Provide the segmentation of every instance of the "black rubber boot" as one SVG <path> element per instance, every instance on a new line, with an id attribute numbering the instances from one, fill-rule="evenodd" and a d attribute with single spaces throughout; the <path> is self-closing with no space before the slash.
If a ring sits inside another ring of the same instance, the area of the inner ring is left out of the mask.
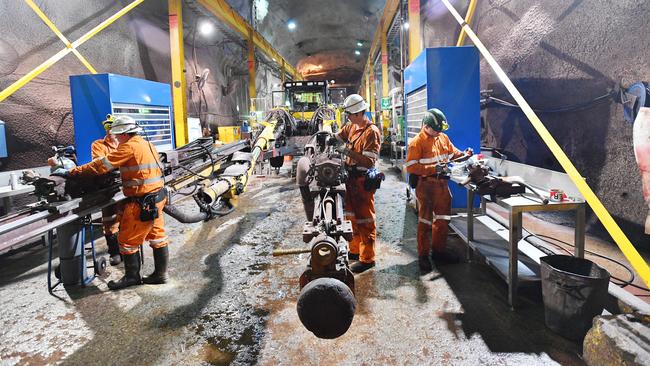
<path id="1" fill-rule="evenodd" d="M 167 272 L 169 256 L 168 247 L 167 246 L 160 248 L 156 248 L 153 250 L 154 264 L 155 268 L 152 274 L 143 278 L 143 283 L 148 284 L 163 284 L 167 282 Z"/>
<path id="2" fill-rule="evenodd" d="M 418 259 L 418 263 L 419 269 L 422 274 L 431 272 L 432 270 L 432 266 L 430 261 L 429 260 L 429 256 L 425 255 L 423 256 L 419 256 Z"/>
<path id="3" fill-rule="evenodd" d="M 116 266 L 122 262 L 122 258 L 119 251 L 119 247 L 117 238 L 117 234 L 111 234 L 105 236 L 106 241 L 108 248 L 108 253 L 110 257 L 109 262 L 112 266 Z"/>
<path id="4" fill-rule="evenodd" d="M 355 254 L 350 252 L 348 252 L 348 260 L 351 261 L 358 261 L 359 259 L 359 254 Z"/>
<path id="5" fill-rule="evenodd" d="M 125 274 L 120 280 L 116 281 L 110 281 L 108 284 L 109 289 L 114 290 L 118 290 L 127 287 L 135 285 L 140 285 L 142 281 L 140 274 L 141 263 L 140 258 L 140 254 L 141 253 L 137 252 L 132 254 L 127 254 L 123 256 L 125 272 Z"/>
<path id="6" fill-rule="evenodd" d="M 375 262 L 370 262 L 368 263 L 359 261 L 354 263 L 350 266 L 350 268 L 351 272 L 356 273 L 361 273 L 375 266 Z"/>

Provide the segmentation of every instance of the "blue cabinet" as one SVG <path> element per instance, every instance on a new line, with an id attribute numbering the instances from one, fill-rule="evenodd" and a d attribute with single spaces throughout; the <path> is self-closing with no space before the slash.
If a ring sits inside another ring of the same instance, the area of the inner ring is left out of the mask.
<path id="1" fill-rule="evenodd" d="M 70 76 L 70 82 L 74 123 L 75 146 L 77 150 L 77 157 L 80 165 L 91 161 L 91 146 L 92 142 L 105 136 L 105 132 L 101 123 L 108 113 L 114 116 L 128 115 L 134 118 L 144 129 L 143 135 L 157 147 L 158 151 L 166 151 L 174 148 L 173 118 L 171 90 L 170 85 L 136 78 L 112 74 L 90 74 Z"/>
<path id="2" fill-rule="evenodd" d="M 404 71 L 405 112 L 406 118 L 406 143 L 416 136 L 422 127 L 421 120 L 424 112 L 431 108 L 437 108 L 443 111 L 448 119 L 450 128 L 445 132 L 456 147 L 462 150 L 468 147 L 472 147 L 476 153 L 480 152 L 480 89 L 479 54 L 474 46 L 465 46 L 461 47 L 426 48 Z M 452 203 L 452 208 L 467 208 L 466 190 L 451 181 L 450 188 L 453 196 Z"/>

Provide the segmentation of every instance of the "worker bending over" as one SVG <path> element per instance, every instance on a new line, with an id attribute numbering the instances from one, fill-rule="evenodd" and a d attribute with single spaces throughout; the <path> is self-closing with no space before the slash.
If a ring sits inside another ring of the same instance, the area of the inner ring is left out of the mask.
<path id="1" fill-rule="evenodd" d="M 434 108 L 425 112 L 422 121 L 423 127 L 417 136 L 409 142 L 406 167 L 408 173 L 418 176 L 418 182 L 416 188 L 416 194 L 419 220 L 417 234 L 418 265 L 422 272 L 429 272 L 433 268 L 428 257 L 441 259 L 445 256 L 444 252 L 448 228 L 448 222 L 451 211 L 451 195 L 448 185 L 448 177 L 441 168 L 450 161 L 465 156 L 469 158 L 473 153 L 472 148 L 467 148 L 464 153 L 457 149 L 443 132 L 448 129 L 447 117 L 438 109 Z"/>
<path id="2" fill-rule="evenodd" d="M 158 153 L 153 145 L 137 134 L 143 130 L 132 117 L 120 116 L 115 118 L 110 130 L 119 142 L 118 149 L 87 164 L 71 169 L 68 175 L 71 177 L 89 175 L 102 175 L 116 169 L 120 171 L 123 193 L 127 197 L 120 220 L 118 240 L 120 252 L 123 258 L 125 267 L 125 274 L 119 281 L 109 281 L 108 288 L 115 290 L 142 283 L 153 284 L 161 284 L 167 281 L 168 251 L 168 240 L 165 234 L 164 221 L 162 210 L 166 202 L 163 177 L 158 158 Z M 147 240 L 153 249 L 155 269 L 150 276 L 141 278 L 140 273 L 141 260 L 139 248 Z"/>
<path id="3" fill-rule="evenodd" d="M 103 230 L 108 248 L 108 252 L 110 257 L 109 263 L 114 266 L 119 264 L 122 260 L 120 253 L 118 242 L 119 220 L 119 215 L 122 213 L 118 204 L 102 208 L 102 218 Z M 91 156 L 93 160 L 103 157 L 117 150 L 118 142 L 114 135 L 109 132 L 114 120 L 110 113 L 102 123 L 106 133 L 105 137 L 94 141 L 91 146 Z"/>
<path id="4" fill-rule="evenodd" d="M 346 185 L 345 204 L 345 218 L 351 221 L 353 229 L 353 238 L 349 244 L 349 260 L 359 260 L 350 266 L 351 272 L 360 273 L 375 266 L 375 249 L 376 231 L 374 197 L 375 189 L 368 190 L 364 185 L 367 171 L 374 167 L 380 151 L 381 135 L 379 129 L 364 115 L 368 105 L 359 94 L 352 94 L 344 100 L 344 109 L 350 122 L 342 127 L 341 131 L 336 134 L 337 140 L 343 144 L 336 149 L 347 156 L 346 162 L 349 175 Z"/>

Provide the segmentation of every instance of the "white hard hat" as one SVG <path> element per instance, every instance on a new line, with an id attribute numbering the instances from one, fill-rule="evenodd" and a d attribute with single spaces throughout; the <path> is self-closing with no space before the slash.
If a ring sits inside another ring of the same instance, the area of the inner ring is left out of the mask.
<path id="1" fill-rule="evenodd" d="M 367 110 L 369 106 L 359 94 L 350 94 L 344 101 L 343 107 L 345 112 L 351 114 L 356 113 Z"/>
<path id="2" fill-rule="evenodd" d="M 143 131 L 142 127 L 138 125 L 136 121 L 132 117 L 128 116 L 119 116 L 115 117 L 114 121 L 111 126 L 110 131 L 111 134 L 115 135 L 127 133 L 139 133 Z"/>

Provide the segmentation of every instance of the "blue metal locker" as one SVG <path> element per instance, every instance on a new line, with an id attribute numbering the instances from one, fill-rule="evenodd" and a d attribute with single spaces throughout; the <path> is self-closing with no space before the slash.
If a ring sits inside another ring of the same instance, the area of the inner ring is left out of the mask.
<path id="1" fill-rule="evenodd" d="M 479 54 L 474 46 L 427 48 L 404 70 L 405 109 L 406 119 L 406 144 L 418 134 L 422 126 L 421 121 L 423 113 L 430 108 L 437 108 L 443 111 L 448 119 L 450 127 L 445 133 L 449 136 L 454 145 L 461 150 L 471 146 L 476 153 L 480 153 L 480 87 Z M 450 186 L 452 194 L 452 208 L 467 208 L 466 190 L 451 181 Z"/>
<path id="2" fill-rule="evenodd" d="M 136 78 L 112 74 L 90 74 L 70 76 L 70 82 L 74 123 L 75 143 L 79 163 L 83 164 L 91 161 L 91 143 L 97 139 L 103 138 L 105 132 L 101 124 L 108 113 L 114 116 L 128 115 L 134 118 L 144 129 L 144 134 L 156 147 L 160 151 L 166 151 L 174 148 L 173 116 L 171 90 L 170 85 Z"/>

